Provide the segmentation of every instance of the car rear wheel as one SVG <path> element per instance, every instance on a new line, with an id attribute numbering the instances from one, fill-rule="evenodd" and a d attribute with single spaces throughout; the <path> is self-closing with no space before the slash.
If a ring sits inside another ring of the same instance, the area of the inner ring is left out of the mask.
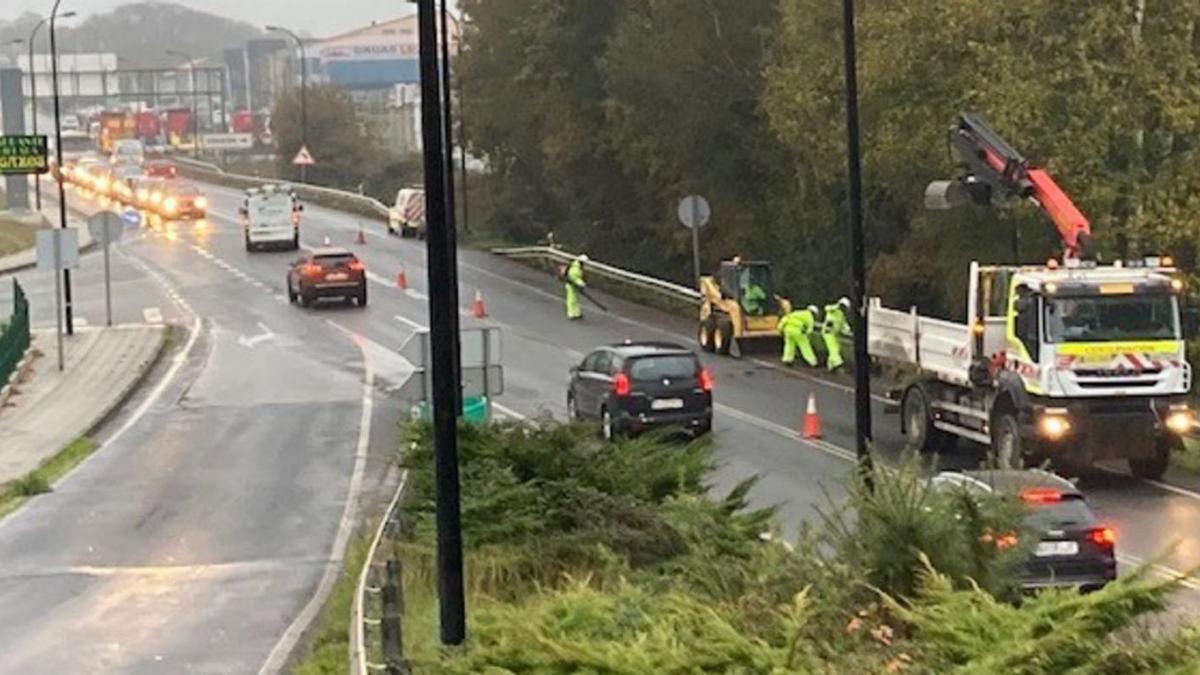
<path id="1" fill-rule="evenodd" d="M 295 291 L 292 286 L 290 278 L 286 280 L 287 295 L 289 303 L 293 304 L 297 302 L 298 297 Z"/>
<path id="2" fill-rule="evenodd" d="M 1170 453 L 1175 444 L 1171 439 L 1159 438 L 1156 442 L 1154 457 L 1142 459 L 1129 458 L 1128 463 L 1131 473 L 1138 478 L 1154 480 L 1161 479 L 1169 465 Z"/>
<path id="3" fill-rule="evenodd" d="M 301 306 L 307 308 L 311 306 L 313 302 L 313 298 L 310 293 L 306 293 L 301 290 L 299 294 L 299 298 Z"/>
<path id="4" fill-rule="evenodd" d="M 359 307 L 366 307 L 368 302 L 368 295 L 365 283 L 363 287 L 359 292 L 356 297 L 356 302 Z"/>
<path id="5" fill-rule="evenodd" d="M 572 422 L 576 422 L 580 419 L 574 395 L 568 394 L 566 403 L 568 420 Z"/>
<path id="6" fill-rule="evenodd" d="M 1008 413 L 1002 413 L 998 418 L 993 430 L 992 455 L 992 461 L 997 469 L 1025 469 L 1026 461 L 1018 424 L 1015 415 Z"/>

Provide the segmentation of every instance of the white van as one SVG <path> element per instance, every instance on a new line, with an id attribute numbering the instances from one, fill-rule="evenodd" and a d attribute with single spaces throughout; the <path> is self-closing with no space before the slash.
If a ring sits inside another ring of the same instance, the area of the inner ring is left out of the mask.
<path id="1" fill-rule="evenodd" d="M 245 247 L 247 251 L 254 251 L 264 246 L 273 245 L 295 250 L 299 248 L 300 236 L 300 217 L 303 207 L 296 198 L 294 193 L 281 186 L 267 185 L 260 188 L 251 188 L 247 190 L 243 205 L 238 211 L 243 219 Z"/>
<path id="2" fill-rule="evenodd" d="M 418 188 L 403 188 L 398 191 L 394 206 L 389 209 L 389 220 L 388 229 L 390 234 L 397 234 L 405 238 L 415 236 L 419 239 L 424 239 L 426 232 L 425 199 L 425 190 Z"/>

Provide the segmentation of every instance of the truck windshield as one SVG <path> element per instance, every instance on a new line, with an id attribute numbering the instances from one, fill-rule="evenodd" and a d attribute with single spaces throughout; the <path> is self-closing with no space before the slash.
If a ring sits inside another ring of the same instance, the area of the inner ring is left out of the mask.
<path id="1" fill-rule="evenodd" d="M 1068 342 L 1104 342 L 1138 340 L 1170 340 L 1179 338 L 1179 328 L 1176 296 L 1165 295 L 1136 295 L 1059 298 L 1047 298 L 1045 302 L 1045 324 L 1046 340 L 1051 343 Z"/>

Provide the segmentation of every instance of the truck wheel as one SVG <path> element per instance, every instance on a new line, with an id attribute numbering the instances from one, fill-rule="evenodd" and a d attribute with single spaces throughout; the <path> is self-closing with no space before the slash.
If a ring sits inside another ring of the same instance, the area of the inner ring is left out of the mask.
<path id="1" fill-rule="evenodd" d="M 1138 478 L 1156 480 L 1161 479 L 1169 465 L 1170 453 L 1173 448 L 1174 444 L 1170 439 L 1160 438 L 1156 442 L 1155 453 L 1152 458 L 1144 459 L 1129 459 L 1128 463 L 1131 473 Z"/>
<path id="2" fill-rule="evenodd" d="M 730 346 L 730 342 L 732 338 L 732 325 L 730 320 L 726 316 L 717 320 L 716 328 L 713 334 L 713 346 L 716 353 L 723 355 L 729 354 Z"/>
<path id="3" fill-rule="evenodd" d="M 992 460 L 997 469 L 1025 469 L 1026 462 L 1018 423 L 1016 417 L 1010 413 L 1003 413 L 998 418 L 993 428 L 992 441 Z"/>
<path id="4" fill-rule="evenodd" d="M 715 324 L 711 316 L 703 320 L 698 323 L 697 341 L 702 350 L 710 353 L 716 351 L 713 342 L 714 338 Z"/>
<path id="5" fill-rule="evenodd" d="M 929 452 L 933 450 L 932 436 L 938 432 L 933 426 L 929 403 L 926 394 L 919 387 L 913 386 L 906 389 L 902 402 L 902 409 L 905 437 L 909 447 L 924 452 Z"/>

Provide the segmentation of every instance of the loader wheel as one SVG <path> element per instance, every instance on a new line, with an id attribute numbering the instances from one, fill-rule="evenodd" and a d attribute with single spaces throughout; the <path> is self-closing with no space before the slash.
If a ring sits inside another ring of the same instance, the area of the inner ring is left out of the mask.
<path id="1" fill-rule="evenodd" d="M 714 342 L 714 335 L 716 326 L 711 316 L 698 323 L 697 341 L 702 350 L 710 353 L 715 351 Z"/>
<path id="2" fill-rule="evenodd" d="M 713 334 L 713 346 L 716 353 L 723 355 L 729 354 L 730 350 L 730 343 L 733 337 L 733 333 L 731 321 L 727 318 L 722 318 L 717 321 L 716 329 Z"/>
<path id="3" fill-rule="evenodd" d="M 1024 469 L 1026 465 L 1026 459 L 1022 445 L 1019 428 L 1015 415 L 1010 413 L 1004 413 L 999 416 L 993 429 L 993 436 L 991 452 L 993 465 L 999 469 Z"/>
<path id="4" fill-rule="evenodd" d="M 1170 453 L 1175 444 L 1171 439 L 1160 438 L 1156 440 L 1155 455 L 1147 459 L 1129 459 L 1128 462 L 1131 473 L 1138 478 L 1154 480 L 1161 479 L 1169 465 Z"/>

